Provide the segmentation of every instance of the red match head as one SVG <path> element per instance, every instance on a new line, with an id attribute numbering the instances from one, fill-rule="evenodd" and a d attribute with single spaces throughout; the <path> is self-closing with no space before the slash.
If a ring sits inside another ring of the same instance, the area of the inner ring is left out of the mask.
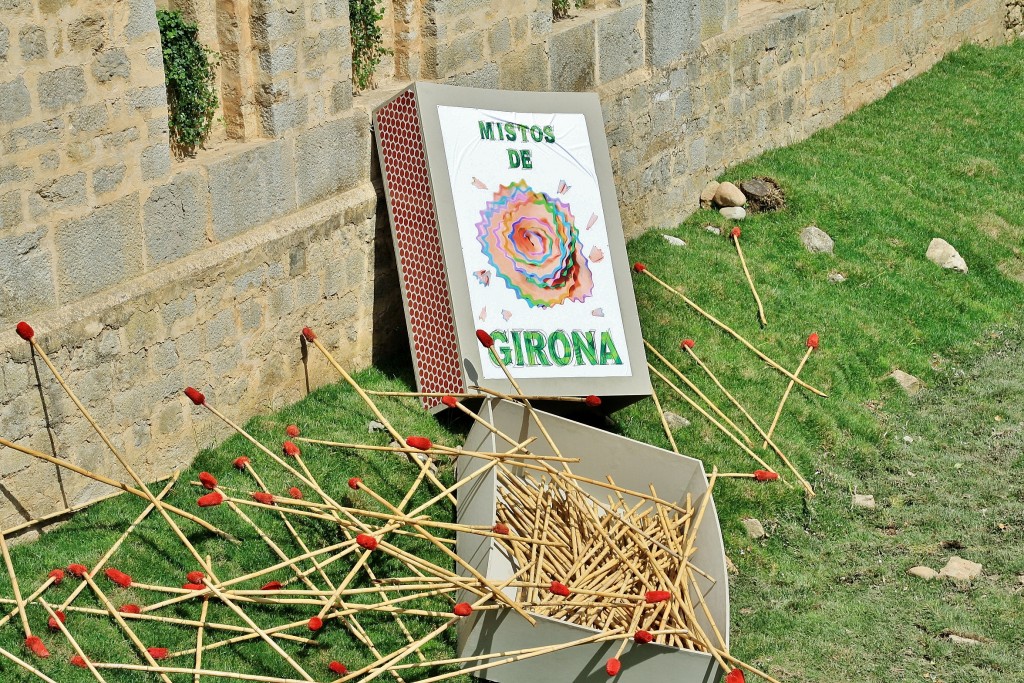
<path id="1" fill-rule="evenodd" d="M 505 523 L 497 522 L 492 528 L 492 532 L 503 535 L 509 535 L 510 531 L 509 527 Z"/>
<path id="2" fill-rule="evenodd" d="M 205 404 L 206 399 L 204 394 L 192 387 L 187 387 L 184 391 L 185 395 L 197 406 Z"/>
<path id="3" fill-rule="evenodd" d="M 441 403 L 450 408 L 454 408 L 458 403 L 457 399 L 455 397 L 448 395 L 441 398 Z"/>
<path id="4" fill-rule="evenodd" d="M 811 333 L 807 339 L 806 343 L 807 347 L 814 349 L 819 349 L 819 335 L 816 333 Z"/>
<path id="5" fill-rule="evenodd" d="M 485 331 L 481 329 L 476 329 L 476 336 L 481 345 L 489 349 L 493 347 L 494 341 L 491 335 Z"/>
<path id="6" fill-rule="evenodd" d="M 321 630 L 323 626 L 323 621 L 320 617 L 314 616 L 309 620 L 308 625 L 309 630 L 315 632 Z"/>
<path id="7" fill-rule="evenodd" d="M 686 348 L 691 349 L 695 347 L 695 341 L 692 339 L 684 339 L 680 344 L 680 348 Z"/>
<path id="8" fill-rule="evenodd" d="M 616 676 L 620 672 L 621 668 L 621 663 L 619 659 L 614 657 L 607 660 L 605 668 L 606 672 L 609 676 Z"/>
<path id="9" fill-rule="evenodd" d="M 200 571 L 193 571 L 188 573 L 186 578 L 189 583 L 203 583 L 206 577 L 204 573 Z"/>
<path id="10" fill-rule="evenodd" d="M 602 402 L 601 397 L 594 395 L 588 395 L 584 400 L 585 405 L 592 408 L 596 408 L 601 406 Z"/>
<path id="11" fill-rule="evenodd" d="M 755 480 L 763 482 L 777 480 L 779 476 L 778 473 L 770 471 L 758 469 L 753 472 Z"/>
<path id="12" fill-rule="evenodd" d="M 206 586 L 202 583 L 196 583 L 190 582 L 182 585 L 183 590 L 196 591 L 203 590 Z"/>
<path id="13" fill-rule="evenodd" d="M 297 457 L 301 455 L 301 451 L 293 442 L 289 441 L 285 441 L 282 445 L 282 449 L 285 455 L 293 457 Z"/>
<path id="14" fill-rule="evenodd" d="M 724 679 L 724 683 L 745 683 L 745 676 L 742 670 L 738 669 L 734 669 L 726 675 Z"/>
<path id="15" fill-rule="evenodd" d="M 730 233 L 730 236 L 735 239 L 735 238 L 739 238 L 741 235 L 741 230 L 738 226 L 734 226 Z"/>
<path id="16" fill-rule="evenodd" d="M 294 499 L 299 500 L 303 499 L 303 494 L 301 490 L 297 487 L 291 487 L 288 492 L 290 497 Z"/>
<path id="17" fill-rule="evenodd" d="M 287 436 L 292 437 L 298 437 L 301 432 L 297 425 L 292 424 L 286 427 L 286 432 Z"/>
<path id="18" fill-rule="evenodd" d="M 218 492 L 214 491 L 199 497 L 196 504 L 200 507 L 211 507 L 218 506 L 223 503 L 224 497 Z"/>
<path id="19" fill-rule="evenodd" d="M 65 577 L 65 572 L 61 569 L 53 569 L 47 576 L 53 579 L 52 584 L 55 585 L 60 585 Z"/>
<path id="20" fill-rule="evenodd" d="M 359 534 L 356 538 L 357 544 L 369 551 L 372 551 L 376 549 L 378 545 L 378 540 L 374 536 L 366 534 Z"/>
<path id="21" fill-rule="evenodd" d="M 31 340 L 34 336 L 34 329 L 26 322 L 22 321 L 16 324 L 16 333 L 23 339 L 27 341 Z"/>
<path id="22" fill-rule="evenodd" d="M 66 622 L 66 616 L 63 611 L 59 610 L 54 610 L 56 618 L 51 616 L 48 621 L 48 626 L 51 630 L 59 632 L 60 628 L 57 622 L 59 621 L 62 624 Z"/>
<path id="23" fill-rule="evenodd" d="M 652 642 L 654 636 L 648 631 L 641 629 L 635 632 L 633 639 L 637 643 L 645 644 Z"/>
<path id="24" fill-rule="evenodd" d="M 645 603 L 652 604 L 666 601 L 671 598 L 671 593 L 667 591 L 648 591 L 645 595 Z"/>
<path id="25" fill-rule="evenodd" d="M 637 273 L 641 273 L 645 272 L 648 268 L 644 264 L 639 261 L 633 264 L 633 270 L 637 272 Z"/>
<path id="26" fill-rule="evenodd" d="M 308 341 L 311 342 L 317 338 L 317 336 L 310 327 L 304 327 L 301 332 L 302 336 Z"/>
<path id="27" fill-rule="evenodd" d="M 361 478 L 357 477 L 351 477 L 348 481 L 348 485 L 351 489 L 355 490 L 359 489 L 362 482 Z"/>
<path id="28" fill-rule="evenodd" d="M 81 656 L 76 654 L 71 657 L 69 661 L 70 664 L 79 668 L 85 669 L 89 667 L 88 666 L 86 660 Z"/>
<path id="29" fill-rule="evenodd" d="M 141 614 L 141 608 L 137 605 L 129 603 L 121 606 L 118 611 L 125 614 Z"/>
<path id="30" fill-rule="evenodd" d="M 167 648 L 157 647 L 151 647 L 146 649 L 153 660 L 163 660 L 167 658 L 169 654 L 169 650 Z"/>
<path id="31" fill-rule="evenodd" d="M 104 572 L 108 579 L 109 579 L 114 583 L 123 588 L 129 588 L 132 584 L 132 578 L 128 575 L 114 568 L 108 568 Z"/>
<path id="32" fill-rule="evenodd" d="M 472 606 L 468 603 L 462 602 L 455 605 L 453 609 L 453 612 L 456 616 L 463 617 L 469 616 L 473 610 Z"/>
<path id="33" fill-rule="evenodd" d="M 277 590 L 281 588 L 283 584 L 279 581 L 270 581 L 262 586 L 261 589 L 267 591 L 273 590 Z"/>
<path id="34" fill-rule="evenodd" d="M 564 584 L 556 581 L 552 581 L 549 588 L 550 592 L 556 595 L 564 597 L 569 597 L 571 593 L 570 589 Z"/>
<path id="35" fill-rule="evenodd" d="M 422 451 L 426 451 L 432 449 L 432 443 L 429 438 L 420 436 L 410 436 L 406 438 L 406 442 L 410 448 Z"/>
<path id="36" fill-rule="evenodd" d="M 245 456 L 241 456 L 233 460 L 232 465 L 236 468 L 240 470 L 245 470 L 251 461 L 249 457 Z"/>
<path id="37" fill-rule="evenodd" d="M 25 645 L 35 656 L 42 658 L 47 658 L 51 655 L 40 638 L 36 636 L 30 636 L 25 639 Z"/>
<path id="38" fill-rule="evenodd" d="M 199 474 L 198 478 L 203 487 L 209 490 L 215 489 L 218 485 L 218 481 L 214 475 L 204 471 Z"/>
<path id="39" fill-rule="evenodd" d="M 250 494 L 253 500 L 265 505 L 273 505 L 275 502 L 273 495 L 265 492 L 261 492 L 257 491 Z"/>
<path id="40" fill-rule="evenodd" d="M 331 661 L 328 667 L 331 672 L 335 674 L 340 676 L 345 674 L 349 671 L 346 666 L 340 662 L 336 661 Z"/>
<path id="41" fill-rule="evenodd" d="M 68 573 L 69 573 L 78 578 L 82 578 L 88 573 L 88 569 L 86 566 L 79 564 L 71 564 L 67 567 Z"/>

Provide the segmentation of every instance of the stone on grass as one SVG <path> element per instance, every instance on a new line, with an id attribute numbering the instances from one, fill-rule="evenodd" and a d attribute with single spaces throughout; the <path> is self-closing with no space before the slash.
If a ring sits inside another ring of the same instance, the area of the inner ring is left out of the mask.
<path id="1" fill-rule="evenodd" d="M 947 633 L 946 638 L 952 643 L 958 645 L 970 645 L 970 646 L 983 644 L 983 641 L 963 636 L 953 633 Z"/>
<path id="2" fill-rule="evenodd" d="M 669 244 L 673 246 L 684 247 L 686 246 L 686 242 L 680 238 L 670 235 L 666 234 L 662 234 L 663 239 Z"/>
<path id="3" fill-rule="evenodd" d="M 908 574 L 924 580 L 935 580 L 938 576 L 938 572 L 930 567 L 924 566 L 916 566 L 907 570 Z"/>
<path id="4" fill-rule="evenodd" d="M 910 395 L 917 395 L 924 387 L 924 383 L 918 378 L 903 371 L 897 369 L 892 372 L 890 376 L 893 379 Z"/>
<path id="5" fill-rule="evenodd" d="M 800 234 L 800 239 L 806 249 L 812 253 L 825 253 L 832 254 L 834 249 L 834 242 L 828 234 L 814 225 L 809 225 L 802 230 Z"/>
<path id="6" fill-rule="evenodd" d="M 740 182 L 740 188 L 746 198 L 751 199 L 756 198 L 760 199 L 769 195 L 773 189 L 771 185 L 758 178 L 752 178 Z"/>
<path id="7" fill-rule="evenodd" d="M 664 411 L 666 421 L 671 429 L 682 429 L 690 426 L 691 422 L 687 419 L 677 414 L 670 411 Z"/>
<path id="8" fill-rule="evenodd" d="M 846 280 L 846 276 L 842 273 L 837 272 L 833 272 L 828 275 L 828 281 L 831 283 L 836 284 L 844 282 Z"/>
<path id="9" fill-rule="evenodd" d="M 867 494 L 854 494 L 852 497 L 852 506 L 865 509 L 875 509 L 876 505 L 873 495 Z"/>
<path id="10" fill-rule="evenodd" d="M 721 207 L 742 207 L 746 202 L 746 198 L 742 191 L 734 184 L 728 181 L 720 184 L 716 190 L 713 201 L 716 206 Z"/>
<path id="11" fill-rule="evenodd" d="M 711 208 L 716 193 L 719 187 L 720 183 L 713 180 L 708 183 L 702 191 L 700 195 L 700 208 Z"/>
<path id="12" fill-rule="evenodd" d="M 719 213 L 724 217 L 730 220 L 734 220 L 739 221 L 744 219 L 746 215 L 746 211 L 741 207 L 724 207 L 719 210 Z"/>
<path id="13" fill-rule="evenodd" d="M 1024 586 L 1024 574 L 1020 574 L 1017 578 L 1020 585 Z"/>
<path id="14" fill-rule="evenodd" d="M 706 225 L 704 229 L 708 232 L 717 235 L 721 235 L 721 229 L 716 226 L 710 225 Z"/>
<path id="15" fill-rule="evenodd" d="M 941 267 L 963 273 L 968 273 L 968 267 L 965 261 L 953 246 L 943 239 L 939 238 L 934 238 L 930 243 L 926 253 L 927 258 Z"/>
<path id="16" fill-rule="evenodd" d="M 387 430 L 384 424 L 374 420 L 370 420 L 367 424 L 368 433 L 373 433 Z"/>
<path id="17" fill-rule="evenodd" d="M 725 558 L 726 561 L 727 571 L 730 575 L 738 575 L 739 571 L 735 564 L 731 560 L 727 555 Z"/>
<path id="18" fill-rule="evenodd" d="M 761 522 L 753 517 L 741 520 L 750 538 L 754 540 L 764 539 L 767 535 L 766 532 Z"/>
<path id="19" fill-rule="evenodd" d="M 980 576 L 983 568 L 981 564 L 955 556 L 951 556 L 948 562 L 938 573 L 938 578 L 948 579 L 956 581 L 970 581 Z"/>

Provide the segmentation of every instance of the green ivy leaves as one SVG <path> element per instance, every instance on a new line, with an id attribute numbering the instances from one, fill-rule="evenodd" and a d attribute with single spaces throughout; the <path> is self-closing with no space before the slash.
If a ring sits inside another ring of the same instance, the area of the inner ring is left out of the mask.
<path id="1" fill-rule="evenodd" d="M 185 155 L 193 155 L 209 134 L 218 102 L 215 86 L 216 72 L 219 56 L 199 42 L 197 25 L 186 22 L 179 11 L 156 10 L 160 30 L 169 113 L 169 128 L 172 147 L 178 152 Z"/>
<path id="2" fill-rule="evenodd" d="M 375 69 L 384 55 L 392 52 L 382 46 L 383 35 L 379 23 L 384 14 L 384 9 L 379 0 L 349 0 L 349 7 L 352 47 L 352 63 L 353 81 L 359 90 L 364 90 L 369 86 Z"/>

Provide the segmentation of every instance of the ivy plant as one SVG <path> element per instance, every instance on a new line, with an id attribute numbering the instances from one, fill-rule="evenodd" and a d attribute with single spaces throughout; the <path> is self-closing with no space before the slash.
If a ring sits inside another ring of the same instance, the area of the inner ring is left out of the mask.
<path id="1" fill-rule="evenodd" d="M 352 78 L 357 90 L 364 90 L 370 86 L 375 69 L 385 55 L 390 54 L 391 50 L 383 46 L 383 33 L 380 23 L 384 15 L 384 7 L 380 0 L 349 0 L 350 27 L 352 46 Z"/>
<path id="2" fill-rule="evenodd" d="M 178 10 L 156 10 L 160 31 L 169 114 L 169 125 L 171 145 L 179 155 L 194 155 L 196 148 L 202 145 L 210 131 L 216 110 L 219 104 L 215 85 L 219 55 L 206 47 L 198 40 L 198 26 L 186 21 Z"/>
<path id="3" fill-rule="evenodd" d="M 552 11 L 554 20 L 569 18 L 570 9 L 573 4 L 577 8 L 584 7 L 587 3 L 588 0 L 564 0 L 552 0 Z"/>

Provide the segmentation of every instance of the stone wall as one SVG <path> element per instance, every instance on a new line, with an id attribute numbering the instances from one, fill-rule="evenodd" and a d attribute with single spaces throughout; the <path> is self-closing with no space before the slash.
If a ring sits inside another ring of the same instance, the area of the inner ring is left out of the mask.
<path id="1" fill-rule="evenodd" d="M 652 226 L 673 225 L 696 208 L 699 189 L 728 165 L 770 148 L 800 140 L 927 68 L 964 41 L 1002 42 L 1021 8 L 1012 0 L 823 0 L 809 5 L 748 0 L 594 0 L 570 19 L 554 22 L 547 0 L 390 0 L 384 24 L 395 55 L 380 66 L 377 89 L 352 95 L 347 4 L 344 0 L 168 0 L 198 22 L 204 41 L 220 54 L 221 119 L 209 147 L 192 159 L 177 159 L 170 153 L 155 0 L 0 0 L 0 349 L 0 434 L 104 472 L 122 476 L 42 366 L 38 375 L 26 344 L 12 333 L 17 320 L 28 319 L 73 385 L 146 477 L 161 475 L 225 432 L 186 402 L 180 389 L 193 383 L 240 419 L 299 398 L 307 387 L 297 330 L 309 323 L 353 368 L 368 364 L 376 353 L 389 353 L 404 324 L 369 128 L 369 112 L 413 77 L 481 87 L 535 90 L 594 90 L 601 95 L 625 228 L 630 236 Z M 99 487 L 5 451 L 0 456 L 0 527 L 100 494 Z M 313 384 L 333 379 L 322 364 L 309 374 Z"/>
<path id="2" fill-rule="evenodd" d="M 1024 0 L 1006 0 L 1006 14 L 1005 18 L 1006 36 L 1007 42 L 1012 42 L 1020 39 L 1024 39 Z"/>

